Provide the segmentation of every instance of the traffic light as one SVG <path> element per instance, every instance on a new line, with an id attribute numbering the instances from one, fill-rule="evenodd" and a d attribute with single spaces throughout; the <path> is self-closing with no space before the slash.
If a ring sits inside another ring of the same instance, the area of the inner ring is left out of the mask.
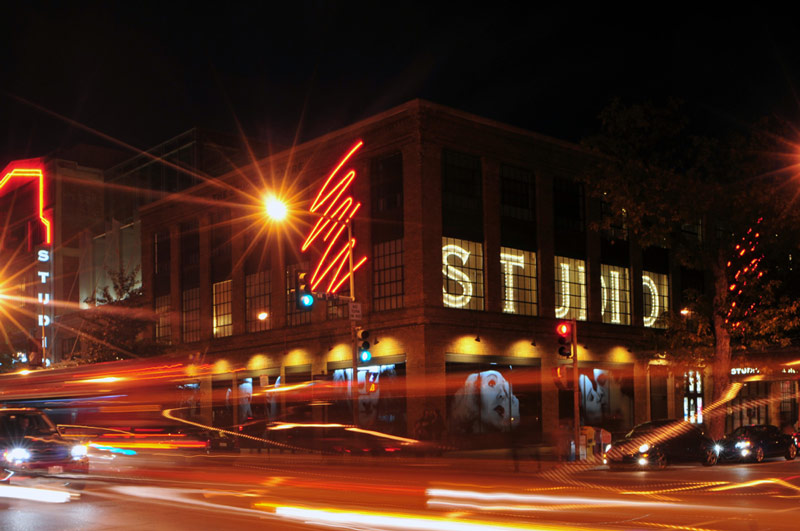
<path id="1" fill-rule="evenodd" d="M 371 361 L 370 342 L 368 341 L 370 333 L 366 330 L 362 328 L 356 328 L 356 334 L 358 349 L 358 358 L 361 363 Z"/>
<path id="2" fill-rule="evenodd" d="M 558 354 L 565 358 L 572 358 L 573 324 L 569 321 L 563 321 L 558 323 L 556 330 L 559 337 L 558 339 L 559 345 Z"/>
<path id="3" fill-rule="evenodd" d="M 309 311 L 313 308 L 314 300 L 314 296 L 311 290 L 308 272 L 295 271 L 295 299 L 297 309 L 301 311 Z"/>
<path id="4" fill-rule="evenodd" d="M 574 390 L 574 381 L 572 377 L 572 370 L 567 368 L 566 366 L 552 367 L 552 377 L 556 387 L 560 390 Z"/>

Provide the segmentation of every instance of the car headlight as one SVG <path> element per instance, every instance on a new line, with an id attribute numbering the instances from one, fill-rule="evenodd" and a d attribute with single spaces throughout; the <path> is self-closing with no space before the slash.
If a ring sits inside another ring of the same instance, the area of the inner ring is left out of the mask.
<path id="1" fill-rule="evenodd" d="M 646 452 L 651 448 L 649 444 L 648 443 L 644 443 L 638 449 L 640 453 L 642 453 Z"/>
<path id="2" fill-rule="evenodd" d="M 748 448 L 751 446 L 751 442 L 749 441 L 739 441 L 735 443 L 735 447 L 738 448 Z"/>
<path id="3" fill-rule="evenodd" d="M 609 444 L 607 444 L 604 451 L 607 452 L 612 448 L 612 446 L 609 442 Z"/>
<path id="4" fill-rule="evenodd" d="M 79 459 L 86 456 L 88 452 L 88 447 L 85 445 L 74 445 L 71 450 L 71 456 L 76 459 Z"/>
<path id="5" fill-rule="evenodd" d="M 30 459 L 31 455 L 29 451 L 23 448 L 13 448 L 5 453 L 5 459 L 10 462 L 18 462 L 25 461 Z"/>
<path id="6" fill-rule="evenodd" d="M 713 449 L 717 454 L 721 453 L 722 449 L 722 446 L 718 444 L 715 444 L 713 448 Z"/>

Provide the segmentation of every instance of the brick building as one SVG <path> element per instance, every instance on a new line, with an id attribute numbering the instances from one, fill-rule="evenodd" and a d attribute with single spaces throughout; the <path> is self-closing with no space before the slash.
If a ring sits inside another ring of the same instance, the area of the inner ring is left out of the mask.
<path id="1" fill-rule="evenodd" d="M 352 379 L 351 325 L 346 301 L 318 300 L 310 313 L 296 309 L 293 292 L 295 271 L 314 272 L 319 261 L 331 261 L 317 241 L 302 253 L 301 248 L 318 219 L 307 214 L 314 202 L 330 198 L 320 192 L 340 160 L 363 140 L 336 176 L 353 178 L 339 190 L 363 204 L 353 219 L 354 259 L 368 258 L 355 274 L 355 297 L 363 312 L 357 325 L 370 332 L 372 359 L 358 367 L 360 423 L 393 433 L 411 434 L 425 411 L 439 412 L 448 437 L 468 436 L 490 444 L 509 433 L 509 427 L 527 443 L 542 440 L 572 418 L 572 392 L 561 388 L 558 373 L 573 363 L 559 356 L 555 325 L 560 319 L 577 319 L 582 423 L 618 432 L 650 418 L 684 416 L 698 420 L 710 388 L 702 369 L 674 375 L 664 361 L 647 354 L 645 329 L 664 326 L 664 313 L 676 307 L 681 283 L 692 277 L 678 268 L 665 249 L 641 249 L 627 240 L 623 227 L 602 234 L 590 230 L 590 222 L 602 216 L 603 205 L 586 196 L 579 178 L 587 169 L 591 156 L 574 145 L 418 99 L 252 164 L 141 208 L 143 283 L 147 298 L 158 318 L 153 335 L 214 365 L 215 377 L 194 383 L 204 417 L 218 425 L 248 417 L 348 420 L 348 399 L 291 408 L 284 400 L 266 399 L 265 389 L 318 379 L 335 381 Z M 286 199 L 294 210 L 289 221 L 278 225 L 264 217 L 263 197 L 272 193 Z"/>

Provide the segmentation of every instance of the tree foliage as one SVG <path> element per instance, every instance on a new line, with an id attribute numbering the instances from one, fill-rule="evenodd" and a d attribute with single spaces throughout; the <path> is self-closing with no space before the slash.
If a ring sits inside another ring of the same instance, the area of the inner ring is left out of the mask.
<path id="1" fill-rule="evenodd" d="M 83 322 L 81 337 L 82 348 L 78 358 L 70 361 L 73 363 L 93 363 L 160 354 L 161 348 L 152 341 L 143 337 L 143 333 L 153 319 L 152 314 L 143 307 L 143 293 L 137 278 L 139 271 L 139 266 L 128 271 L 122 266 L 118 269 L 105 268 L 112 285 L 103 287 L 93 296 L 86 299 L 93 307 L 81 313 Z"/>
<path id="2" fill-rule="evenodd" d="M 758 350 L 790 344 L 800 323 L 800 306 L 787 290 L 793 290 L 792 253 L 797 257 L 799 210 L 794 203 L 800 184 L 790 170 L 797 159 L 783 124 L 765 121 L 741 134 L 709 134 L 695 126 L 680 101 L 671 101 L 662 107 L 649 104 L 625 105 L 615 100 L 601 114 L 602 133 L 583 142 L 598 155 L 598 163 L 585 177 L 588 192 L 606 203 L 608 215 L 594 229 L 625 225 L 630 238 L 643 247 L 664 246 L 681 266 L 705 272 L 704 292 L 684 293 L 685 314 L 669 315 L 667 332 L 652 334 L 654 351 L 666 352 L 673 362 L 696 366 L 711 364 L 714 376 L 714 398 L 720 397 L 729 380 L 731 353 L 736 349 Z M 718 417 L 711 417 L 712 433 L 720 435 L 723 424 Z"/>

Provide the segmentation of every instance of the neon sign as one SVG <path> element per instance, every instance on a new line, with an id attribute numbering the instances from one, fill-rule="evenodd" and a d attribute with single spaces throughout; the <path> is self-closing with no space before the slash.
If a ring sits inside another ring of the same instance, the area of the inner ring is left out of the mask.
<path id="1" fill-rule="evenodd" d="M 28 180 L 33 179 L 38 180 L 38 216 L 45 229 L 45 241 L 48 245 L 52 243 L 51 230 L 51 221 L 45 216 L 44 211 L 45 198 L 44 189 L 44 176 L 41 169 L 25 168 L 15 168 L 5 174 L 0 181 L 0 190 L 7 185 L 11 186 L 12 179 L 16 179 L 15 183 L 23 179 Z"/>
<path id="2" fill-rule="evenodd" d="M 351 196 L 341 198 L 356 176 L 355 170 L 348 170 L 335 184 L 331 186 L 341 169 L 362 145 L 364 141 L 358 141 L 336 166 L 321 188 L 309 210 L 320 217 L 301 247 L 301 251 L 305 252 L 324 230 L 328 229 L 322 238 L 323 242 L 327 242 L 327 247 L 318 262 L 310 281 L 311 289 L 315 291 L 325 278 L 330 277 L 325 292 L 334 294 L 350 276 L 351 271 L 347 271 L 340 277 L 345 264 L 350 261 L 357 239 L 350 237 L 338 251 L 332 252 L 342 234 L 351 222 L 352 218 L 361 206 L 360 202 L 356 203 Z M 353 273 L 365 263 L 367 257 L 362 257 L 352 267 Z"/>

